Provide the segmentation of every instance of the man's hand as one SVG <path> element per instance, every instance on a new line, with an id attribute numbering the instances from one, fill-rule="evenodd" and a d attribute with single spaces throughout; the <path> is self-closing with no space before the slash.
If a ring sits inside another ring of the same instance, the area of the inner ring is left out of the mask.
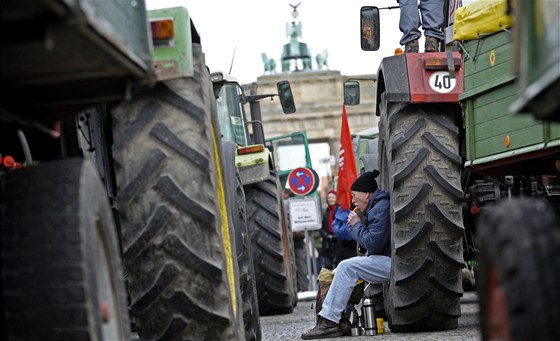
<path id="1" fill-rule="evenodd" d="M 359 208 L 355 208 L 352 212 L 349 213 L 347 223 L 350 228 L 354 223 L 355 223 L 361 220 L 357 213 L 358 209 Z"/>

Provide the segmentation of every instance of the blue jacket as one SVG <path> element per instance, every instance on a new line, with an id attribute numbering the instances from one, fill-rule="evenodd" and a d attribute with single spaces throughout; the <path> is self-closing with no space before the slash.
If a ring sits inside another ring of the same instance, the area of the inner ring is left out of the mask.
<path id="1" fill-rule="evenodd" d="M 351 210 L 344 210 L 339 205 L 336 210 L 334 215 L 334 219 L 332 223 L 332 227 L 333 235 L 337 238 L 343 240 L 354 240 L 349 231 L 347 223 L 349 212 L 350 214 Z"/>
<path id="2" fill-rule="evenodd" d="M 389 193 L 382 190 L 377 189 L 372 195 L 367 207 L 365 220 L 357 222 L 349 229 L 351 235 L 361 246 L 367 249 L 367 255 L 383 255 L 391 257 L 391 245 L 390 241 L 391 231 L 390 206 Z"/>

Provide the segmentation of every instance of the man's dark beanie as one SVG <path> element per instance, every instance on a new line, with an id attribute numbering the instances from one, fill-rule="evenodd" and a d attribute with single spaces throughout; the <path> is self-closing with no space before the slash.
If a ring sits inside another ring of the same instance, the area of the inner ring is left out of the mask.
<path id="1" fill-rule="evenodd" d="M 378 187 L 377 183 L 375 179 L 379 176 L 380 172 L 377 170 L 369 171 L 364 173 L 357 178 L 353 183 L 351 187 L 351 191 L 368 192 L 373 193 Z"/>

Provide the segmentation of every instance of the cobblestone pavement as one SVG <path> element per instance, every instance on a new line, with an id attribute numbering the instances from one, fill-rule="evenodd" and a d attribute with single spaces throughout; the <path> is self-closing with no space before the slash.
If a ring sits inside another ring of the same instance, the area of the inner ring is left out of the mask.
<path id="1" fill-rule="evenodd" d="M 459 320 L 459 328 L 447 331 L 414 333 L 392 333 L 388 328 L 387 322 L 385 322 L 385 334 L 373 336 L 348 336 L 336 338 L 336 340 L 342 340 L 365 341 L 374 338 L 378 340 L 409 340 L 420 341 L 424 340 L 437 341 L 448 341 L 481 340 L 479 326 L 478 314 L 479 310 L 478 299 L 475 292 L 466 292 L 461 301 L 461 307 L 462 315 Z M 315 319 L 313 306 L 315 300 L 299 301 L 292 314 L 261 317 L 261 323 L 263 335 L 262 340 L 267 341 L 301 340 L 301 334 L 313 328 Z"/>

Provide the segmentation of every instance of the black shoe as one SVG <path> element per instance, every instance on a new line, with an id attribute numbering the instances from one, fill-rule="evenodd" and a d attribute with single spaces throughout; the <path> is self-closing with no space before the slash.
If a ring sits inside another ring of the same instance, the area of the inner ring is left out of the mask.
<path id="1" fill-rule="evenodd" d="M 431 36 L 427 36 L 425 40 L 425 52 L 437 52 L 439 49 L 439 40 L 436 38 Z"/>
<path id="2" fill-rule="evenodd" d="M 311 339 L 332 338 L 342 336 L 344 335 L 344 331 L 339 324 L 319 316 L 316 326 L 308 332 L 302 334 L 301 337 L 303 339 Z"/>
<path id="3" fill-rule="evenodd" d="M 348 322 L 350 321 L 343 321 L 341 320 L 340 324 L 339 322 L 340 328 L 344 336 L 350 336 L 351 334 L 351 324 Z"/>
<path id="4" fill-rule="evenodd" d="M 419 51 L 419 45 L 418 40 L 413 40 L 406 43 L 405 48 L 405 53 L 418 53 Z"/>

